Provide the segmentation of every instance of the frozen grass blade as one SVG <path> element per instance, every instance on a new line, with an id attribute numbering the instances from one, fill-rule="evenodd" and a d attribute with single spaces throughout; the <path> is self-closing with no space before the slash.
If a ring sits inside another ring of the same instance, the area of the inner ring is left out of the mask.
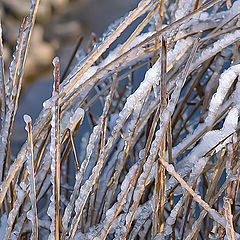
<path id="1" fill-rule="evenodd" d="M 53 100 L 52 104 L 53 112 L 51 124 L 52 128 L 51 129 L 51 138 L 50 155 L 52 159 L 51 168 L 52 175 L 51 176 L 51 180 L 53 187 L 53 193 L 51 197 L 51 201 L 49 205 L 48 211 L 48 215 L 49 215 L 52 221 L 51 226 L 51 232 L 48 239 L 59 239 L 60 225 L 60 164 L 61 166 L 60 157 L 61 150 L 60 139 L 60 100 L 59 95 L 60 69 L 60 65 L 58 57 L 53 59 L 54 71 Z"/>
<path id="2" fill-rule="evenodd" d="M 16 90 L 20 87 L 16 81 L 19 73 L 20 57 L 23 53 L 24 49 L 23 48 L 23 42 L 25 37 L 25 33 L 24 33 L 27 27 L 27 23 L 28 19 L 27 17 L 23 20 L 22 27 L 20 34 L 20 38 L 18 46 L 15 48 L 17 49 L 16 58 L 12 63 L 14 66 L 14 71 L 11 77 L 10 82 L 11 86 L 7 86 L 10 87 L 10 88 L 8 92 L 9 93 L 5 92 L 5 99 L 7 96 L 8 102 L 7 106 L 6 104 L 6 110 L 2 113 L 6 113 L 5 114 L 2 118 L 3 122 L 2 121 L 1 136 L 1 144 L 0 148 L 1 148 L 0 152 L 5 152 L 5 156 L 4 154 L 0 154 L 0 179 L 3 180 L 4 178 L 3 174 L 1 173 L 5 172 L 6 162 L 9 161 L 8 157 L 7 157 L 10 145 L 9 143 L 10 141 L 10 135 L 13 123 L 14 116 L 13 99 L 13 94 L 16 95 Z M 3 89 L 6 88 L 4 81 L 3 83 Z M 8 111 L 8 117 L 7 119 L 6 115 Z M 15 87 L 14 94 L 13 92 L 13 88 Z"/>
<path id="3" fill-rule="evenodd" d="M 159 161 L 157 161 L 157 166 L 155 180 L 155 195 L 154 204 L 155 210 L 154 208 L 153 223 L 153 238 L 156 236 L 159 231 L 161 232 L 163 231 L 164 221 L 164 214 L 165 192 L 165 171 L 163 167 Z M 163 124 L 162 120 L 162 116 L 163 112 L 166 107 L 167 103 L 167 99 L 166 80 L 165 75 L 166 77 L 166 70 L 167 52 L 165 39 L 162 36 L 162 42 L 161 69 L 161 82 L 160 103 L 160 118 L 161 124 Z M 165 146 L 166 142 L 165 139 L 166 135 L 164 135 L 161 141 L 160 152 L 160 158 L 166 159 L 165 158 Z"/>
<path id="4" fill-rule="evenodd" d="M 1 96 L 1 119 L 3 122 L 4 117 L 6 113 L 6 84 L 4 68 L 4 62 L 3 49 L 2 34 L 2 30 L 1 21 L 0 24 L 0 67 L 1 75 L 0 73 L 1 83 L 1 92 L 0 90 Z M 2 175 L 1 173 L 0 176 Z"/>
<path id="5" fill-rule="evenodd" d="M 63 80 L 64 80 L 68 72 L 68 70 L 69 70 L 72 63 L 77 53 L 77 52 L 81 45 L 83 40 L 83 38 L 84 37 L 80 36 L 77 41 L 77 43 L 70 59 L 67 65 L 61 78 L 60 84 Z"/>
<path id="6" fill-rule="evenodd" d="M 227 223 L 226 230 L 226 235 L 229 240 L 234 240 L 235 238 L 234 230 L 233 225 L 233 220 L 231 208 L 231 199 L 227 198 L 224 199 L 225 207 L 225 215 Z"/>
<path id="7" fill-rule="evenodd" d="M 27 29 L 25 42 L 22 60 L 20 72 L 19 77 L 17 90 L 15 98 L 13 111 L 11 119 L 10 129 L 11 131 L 13 122 L 16 112 L 18 104 L 18 101 L 20 93 L 25 64 L 28 53 L 29 45 L 33 28 L 35 23 L 36 17 L 37 12 L 40 0 L 34 0 L 36 1 L 32 1 L 32 4 L 30 12 L 30 16 L 28 19 L 28 25 Z M 11 170 L 10 168 L 8 174 L 5 181 L 1 183 L 0 192 L 0 206 L 1 206 L 7 191 L 13 178 L 18 170 L 20 166 L 19 163 L 16 163 L 16 166 L 12 166 Z M 10 137 L 9 136 L 11 132 L 10 130 L 8 133 L 8 141 L 10 141 Z M 1 153 L 0 158 L 4 158 L 6 156 Z M 4 160 L 0 159 L 0 163 Z M 22 162 L 22 159 L 19 161 Z M 6 146 L 4 145 L 5 146 L 0 146 L 2 147 Z"/>
<path id="8" fill-rule="evenodd" d="M 158 8 L 158 5 L 155 6 L 155 7 L 138 26 L 136 29 L 129 38 L 119 52 L 118 55 L 121 55 L 129 44 L 129 43 L 133 41 L 134 37 L 141 32 L 141 31 L 148 22 L 152 17 L 154 15 Z M 156 1 L 154 2 L 153 3 L 148 6 L 151 7 L 152 7 L 155 2 L 156 4 Z"/>
<path id="9" fill-rule="evenodd" d="M 20 63 L 21 59 L 20 58 L 23 53 L 23 51 L 26 49 L 23 49 L 23 44 L 25 36 L 24 32 L 26 31 L 28 21 L 28 17 L 25 17 L 22 24 L 22 30 L 20 35 L 20 39 L 19 46 L 17 48 L 17 53 L 15 65 L 14 72 L 11 81 L 11 86 L 9 94 L 9 99 L 11 102 L 13 98 L 13 94 L 16 95 L 13 92 L 13 88 L 19 84 L 15 81 L 19 80 L 17 78 L 20 71 L 19 66 L 20 68 L 21 61 Z"/>
<path id="10" fill-rule="evenodd" d="M 162 125 L 162 116 L 163 112 L 167 105 L 167 96 L 166 77 L 166 73 L 167 53 L 167 48 L 166 43 L 164 37 L 162 37 L 162 48 L 161 75 L 161 95 L 160 93 L 161 99 L 161 103 L 160 120 Z M 159 174 L 160 182 L 160 212 L 159 231 L 161 232 L 163 231 L 164 223 L 164 213 L 165 193 L 165 170 L 161 164 L 157 166 L 160 169 L 156 170 L 161 174 Z M 162 144 L 160 148 L 160 158 L 164 159 L 165 161 L 165 151 L 166 139 L 166 135 L 164 135 L 162 140 Z"/>
<path id="11" fill-rule="evenodd" d="M 61 165 L 60 158 L 61 151 L 60 136 L 61 132 L 60 127 L 60 120 L 61 122 L 60 115 L 60 102 L 59 95 L 60 91 L 59 87 L 60 81 L 60 63 L 58 58 L 56 58 L 53 63 L 54 65 L 54 74 L 55 90 L 57 98 L 55 104 L 55 110 L 54 114 L 56 114 L 55 119 L 55 128 L 56 126 L 55 133 L 55 138 L 54 138 L 56 142 L 55 147 L 56 153 L 55 172 L 56 170 L 55 177 L 55 182 L 56 186 L 55 193 L 55 202 L 56 206 L 55 211 L 55 239 L 59 239 L 60 223 L 60 172 L 60 163 Z"/>
<path id="12" fill-rule="evenodd" d="M 24 120 L 26 124 L 26 130 L 28 134 L 28 142 L 29 146 L 27 155 L 28 155 L 27 163 L 28 165 L 28 170 L 30 186 L 30 190 L 29 195 L 30 193 L 30 199 L 32 207 L 32 208 L 28 213 L 28 217 L 32 223 L 32 234 L 31 238 L 37 240 L 38 238 L 38 223 L 36 197 L 35 177 L 33 153 L 33 148 L 32 129 L 32 122 L 31 118 L 27 115 L 24 115 Z"/>

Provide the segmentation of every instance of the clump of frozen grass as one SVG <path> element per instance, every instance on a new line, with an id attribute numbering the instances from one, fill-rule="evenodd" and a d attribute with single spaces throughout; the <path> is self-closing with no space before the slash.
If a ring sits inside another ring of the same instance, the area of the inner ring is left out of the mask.
<path id="1" fill-rule="evenodd" d="M 10 78 L 6 79 L 4 71 L 2 32 L 0 27 L 1 124 L 0 145 L 0 231 L 3 238 L 48 239 L 175 239 L 216 238 L 238 239 L 240 230 L 239 187 L 239 102 L 240 84 L 239 43 L 240 39 L 239 20 L 239 9 L 240 1 L 223 1 L 217 0 L 207 1 L 159 1 L 147 0 L 141 1 L 137 7 L 124 17 L 114 23 L 85 58 L 80 60 L 70 70 L 67 76 L 59 86 L 59 61 L 54 59 L 54 85 L 53 96 L 44 103 L 42 111 L 32 128 L 31 118 L 25 116 L 28 134 L 28 139 L 17 156 L 11 156 L 11 133 L 18 102 L 26 59 L 39 1 L 33 0 L 29 18 L 25 18 L 19 33 L 16 49 L 10 69 Z M 133 32 L 121 44 L 116 38 L 128 28 Z M 141 16 L 141 21 L 135 30 L 131 28 L 131 23 Z M 105 52 L 116 40 L 119 44 L 115 49 L 111 49 L 105 57 Z"/>

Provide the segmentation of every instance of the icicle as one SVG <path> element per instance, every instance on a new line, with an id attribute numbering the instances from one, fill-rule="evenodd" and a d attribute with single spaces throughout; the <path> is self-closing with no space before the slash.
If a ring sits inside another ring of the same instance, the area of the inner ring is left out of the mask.
<path id="1" fill-rule="evenodd" d="M 114 171 L 114 168 L 119 159 L 119 155 L 122 155 L 121 149 L 122 150 L 124 146 L 124 142 L 123 139 L 121 139 L 117 146 L 117 147 L 114 152 L 114 153 L 109 161 L 107 166 L 105 166 L 104 171 L 103 171 L 99 180 L 99 186 L 101 186 L 101 188 L 99 188 L 97 192 L 97 196 L 95 205 L 94 210 L 94 216 L 95 216 L 99 215 L 97 213 L 99 210 L 101 206 L 100 204 L 102 203 L 101 200 L 104 199 L 104 205 L 102 213 L 102 216 L 105 216 L 106 212 L 107 211 L 109 206 L 107 205 L 109 204 L 111 195 L 110 194 L 106 194 L 104 197 L 105 191 L 108 187 L 107 186 L 108 183 L 112 177 L 113 173 L 116 169 L 116 167 Z M 123 204 L 122 210 L 124 211 L 123 207 L 125 207 L 126 203 L 124 206 Z M 127 197 L 130 195 L 129 193 Z M 109 190 L 110 191 L 113 189 Z M 130 191 L 132 190 L 131 188 Z"/>

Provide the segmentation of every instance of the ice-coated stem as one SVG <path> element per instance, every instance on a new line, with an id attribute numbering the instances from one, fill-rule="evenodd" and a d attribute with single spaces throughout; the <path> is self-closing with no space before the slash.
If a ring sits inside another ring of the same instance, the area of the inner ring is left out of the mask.
<path id="1" fill-rule="evenodd" d="M 30 116 L 26 115 L 24 115 L 24 120 L 26 124 L 26 126 L 25 128 L 28 134 L 28 144 L 27 161 L 29 178 L 30 190 L 30 200 L 32 205 L 32 209 L 27 214 L 32 223 L 32 232 L 31 239 L 33 239 L 37 240 L 38 238 L 38 222 L 37 211 L 36 196 L 35 177 L 34 165 L 33 152 L 33 147 L 32 128 L 32 121 Z"/>
<path id="2" fill-rule="evenodd" d="M 60 71 L 60 66 L 59 59 L 57 56 L 53 61 L 54 69 L 53 76 L 54 74 L 53 95 L 53 99 L 52 106 L 53 112 L 51 124 L 52 128 L 51 129 L 51 139 L 50 154 L 52 159 L 51 168 L 52 173 L 51 177 L 51 181 L 53 186 L 53 193 L 51 197 L 49 206 L 48 210 L 48 214 L 52 220 L 50 231 L 49 239 L 59 239 L 60 223 L 60 146 L 61 148 L 60 141 L 60 102 L 59 93 Z"/>
<path id="3" fill-rule="evenodd" d="M 155 237 L 158 232 L 162 232 L 163 231 L 164 221 L 164 213 L 165 191 L 165 170 L 161 164 L 160 161 L 157 161 L 157 169 L 155 175 L 155 192 L 154 203 L 153 224 L 153 237 Z M 161 60 L 161 82 L 160 101 L 161 105 L 160 106 L 160 118 L 162 123 L 162 116 L 163 112 L 167 105 L 167 99 L 166 78 L 166 70 L 167 56 L 166 43 L 164 37 L 162 37 Z M 165 147 L 166 143 L 165 138 L 165 133 L 161 141 L 160 152 L 160 154 L 161 158 L 165 159 Z"/>
<path id="4" fill-rule="evenodd" d="M 11 111 L 12 111 L 12 118 L 10 129 L 11 129 L 16 112 L 20 93 L 22 80 L 23 78 L 24 68 L 28 52 L 32 31 L 35 23 L 37 11 L 39 6 L 40 0 L 32 0 L 32 4 L 30 12 L 30 16 L 28 19 L 28 26 L 26 29 L 26 38 L 24 46 L 25 50 L 23 56 L 21 60 L 21 66 L 19 80 L 19 87 L 16 94 L 15 100 L 14 107 Z M 0 192 L 0 206 L 1 206 L 8 189 L 12 180 L 21 164 L 20 165 L 18 161 L 15 165 L 13 163 L 9 170 L 8 175 L 5 181 L 1 183 Z M 0 152 L 6 151 L 5 150 L 4 145 L 4 146 L 0 146 Z M 11 70 L 11 66 L 10 65 L 10 72 L 14 70 L 14 66 Z M 0 163 L 1 165 L 3 161 L 1 158 L 0 160 Z M 6 156 L 4 155 L 6 154 L 0 154 L 0 155 L 0 159 L 2 155 Z M 19 161 L 21 162 L 24 160 L 22 159 Z M 7 134 L 11 132 L 9 130 Z M 1 166 L 0 164 L 0 168 L 2 170 Z M 7 131 L 6 128 L 5 131 Z M 1 131 L 3 130 L 2 128 Z"/>

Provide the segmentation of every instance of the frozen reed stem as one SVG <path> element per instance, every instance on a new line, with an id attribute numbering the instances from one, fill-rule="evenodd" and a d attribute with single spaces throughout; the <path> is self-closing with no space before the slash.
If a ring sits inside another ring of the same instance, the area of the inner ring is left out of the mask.
<path id="1" fill-rule="evenodd" d="M 60 164 L 61 166 L 60 157 L 61 151 L 60 136 L 61 132 L 60 127 L 60 99 L 59 95 L 60 89 L 59 91 L 60 75 L 60 65 L 59 58 L 55 57 L 53 61 L 54 68 L 53 73 L 54 78 L 53 91 L 52 111 L 51 130 L 51 139 L 50 154 L 52 163 L 51 164 L 51 180 L 53 188 L 53 192 L 50 203 L 48 209 L 48 214 L 52 220 L 51 227 L 51 232 L 49 236 L 49 240 L 54 239 L 60 239 Z"/>
<path id="2" fill-rule="evenodd" d="M 32 207 L 32 208 L 28 213 L 28 217 L 32 223 L 32 234 L 31 238 L 37 240 L 38 238 L 38 225 L 37 206 L 37 202 L 36 198 L 37 198 L 36 192 L 35 181 L 35 174 L 33 146 L 32 129 L 32 121 L 29 115 L 24 115 L 24 120 L 26 124 L 25 128 L 28 134 L 28 149 L 27 158 L 28 170 L 30 189 L 30 199 Z"/>

